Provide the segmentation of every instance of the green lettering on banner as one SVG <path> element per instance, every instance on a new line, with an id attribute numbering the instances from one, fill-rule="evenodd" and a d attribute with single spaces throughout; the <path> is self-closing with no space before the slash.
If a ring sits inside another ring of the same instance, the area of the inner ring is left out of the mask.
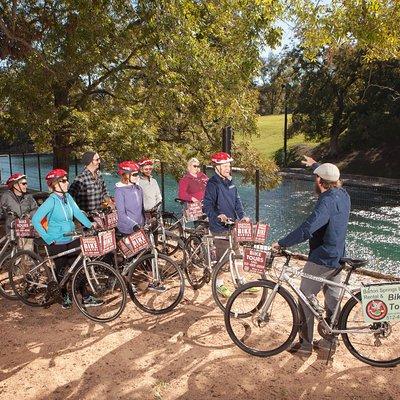
<path id="1" fill-rule="evenodd" d="M 366 322 L 369 323 L 381 322 L 393 320 L 400 320 L 400 283 L 386 283 L 384 284 L 376 284 L 363 286 L 361 290 L 363 314 Z"/>

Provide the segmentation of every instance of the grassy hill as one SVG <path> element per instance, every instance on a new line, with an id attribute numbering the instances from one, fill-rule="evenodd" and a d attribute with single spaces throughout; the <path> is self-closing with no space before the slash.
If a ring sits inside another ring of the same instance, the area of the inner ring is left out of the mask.
<path id="1" fill-rule="evenodd" d="M 277 115 L 262 116 L 258 117 L 258 127 L 259 137 L 254 137 L 252 141 L 255 147 L 269 158 L 273 157 L 274 152 L 283 147 L 284 116 L 283 114 Z M 303 135 L 299 135 L 292 138 L 288 141 L 288 146 L 305 142 Z M 288 118 L 289 125 L 291 121 L 291 114 Z"/>

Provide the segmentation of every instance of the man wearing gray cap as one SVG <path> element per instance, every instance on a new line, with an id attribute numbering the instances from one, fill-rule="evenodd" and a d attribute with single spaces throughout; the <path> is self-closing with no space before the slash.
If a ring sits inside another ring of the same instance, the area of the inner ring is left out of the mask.
<path id="1" fill-rule="evenodd" d="M 340 172 L 335 164 L 325 163 L 320 165 L 310 157 L 305 156 L 304 164 L 313 168 L 315 176 L 315 190 L 319 197 L 312 213 L 299 227 L 277 242 L 272 244 L 272 248 L 278 250 L 282 247 L 289 247 L 309 240 L 309 251 L 308 260 L 303 268 L 303 272 L 310 275 L 318 276 L 334 282 L 340 282 L 341 278 L 337 271 L 339 267 L 339 261 L 345 254 L 345 241 L 350 211 L 350 199 L 348 193 L 341 187 Z M 307 306 L 299 299 L 299 308 L 302 325 L 299 334 L 299 342 L 293 345 L 289 351 L 293 353 L 311 354 L 313 345 L 314 316 Z M 331 318 L 338 300 L 340 289 L 334 286 L 328 287 L 319 282 L 302 278 L 300 288 L 307 298 L 313 298 L 323 289 L 325 297 L 325 309 L 327 319 Z M 314 343 L 315 348 L 324 350 L 330 348 L 335 351 L 335 342 L 326 339 L 322 339 Z"/>
<path id="2" fill-rule="evenodd" d="M 101 160 L 97 152 L 91 151 L 86 151 L 82 157 L 82 162 L 85 166 L 85 168 L 81 173 L 76 176 L 69 189 L 70 194 L 74 198 L 80 209 L 88 213 L 100 210 L 103 204 L 109 202 L 110 198 L 104 181 L 99 170 Z"/>

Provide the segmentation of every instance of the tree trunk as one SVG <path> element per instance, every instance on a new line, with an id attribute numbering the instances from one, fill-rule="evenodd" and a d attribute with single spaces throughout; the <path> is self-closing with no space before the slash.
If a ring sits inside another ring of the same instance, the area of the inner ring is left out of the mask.
<path id="1" fill-rule="evenodd" d="M 333 116 L 332 125 L 330 131 L 330 142 L 329 155 L 332 157 L 336 157 L 339 152 L 339 136 L 342 130 L 342 120 L 344 108 L 344 92 L 338 92 L 336 102 L 336 109 Z"/>
<path id="2" fill-rule="evenodd" d="M 68 107 L 70 102 L 69 93 L 70 88 L 68 84 L 62 85 L 53 85 L 54 103 L 57 111 L 59 124 L 57 130 L 53 132 L 52 142 L 53 154 L 53 168 L 60 168 L 66 170 L 68 173 L 70 162 L 70 158 L 72 150 L 70 143 L 72 132 L 68 123 L 69 112 Z"/>

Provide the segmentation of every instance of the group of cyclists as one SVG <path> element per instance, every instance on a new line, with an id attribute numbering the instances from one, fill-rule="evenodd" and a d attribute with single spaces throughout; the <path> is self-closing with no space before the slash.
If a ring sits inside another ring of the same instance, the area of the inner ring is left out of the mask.
<path id="1" fill-rule="evenodd" d="M 62 169 L 52 169 L 45 177 L 50 195 L 39 208 L 32 195 L 27 193 L 28 180 L 26 175 L 19 173 L 12 174 L 6 182 L 8 189 L 0 198 L 1 209 L 5 210 L 6 230 L 9 231 L 12 219 L 16 217 L 29 216 L 36 231 L 46 244 L 50 255 L 54 255 L 79 247 L 79 240 L 66 235 L 75 229 L 74 218 L 87 229 L 97 229 L 96 223 L 91 215 L 106 205 L 116 210 L 118 216 L 117 231 L 122 235 L 130 235 L 143 227 L 146 221 L 145 213 L 161 202 L 162 196 L 157 182 L 152 175 L 155 160 L 144 158 L 137 162 L 129 160 L 119 162 L 117 172 L 120 178 L 115 187 L 114 200 L 110 196 L 100 172 L 101 157 L 94 151 L 87 151 L 82 158 L 84 169 L 69 186 L 68 173 Z M 331 280 L 340 279 L 340 274 L 334 274 L 339 267 L 339 259 L 344 256 L 345 239 L 350 210 L 350 200 L 346 191 L 341 187 L 340 172 L 335 165 L 327 163 L 319 165 L 311 157 L 305 157 L 304 165 L 313 167 L 315 178 L 315 190 L 319 197 L 313 212 L 302 225 L 288 235 L 272 245 L 272 249 L 277 250 L 309 240 L 310 246 L 309 260 L 304 269 Z M 201 202 L 203 211 L 208 220 L 210 234 L 216 236 L 214 244 L 217 261 L 221 258 L 230 243 L 223 238 L 229 234 L 228 221 L 251 221 L 246 215 L 237 189 L 232 178 L 232 157 L 226 152 L 217 152 L 210 157 L 215 172 L 210 179 L 203 173 L 198 159 L 192 157 L 187 164 L 187 173 L 179 180 L 178 198 L 189 204 Z M 313 345 L 313 316 L 299 301 L 303 328 L 299 331 L 300 339 L 292 348 L 293 352 L 311 353 Z M 55 259 L 57 275 L 60 279 L 76 255 L 71 254 Z M 302 288 L 307 295 L 316 294 L 322 290 L 322 284 L 302 279 Z M 339 293 L 332 290 L 325 293 L 327 317 L 333 310 Z M 83 303 L 88 307 L 97 307 L 103 302 L 92 295 L 83 296 Z M 218 282 L 218 292 L 227 298 L 233 293 L 222 282 Z M 70 308 L 72 303 L 66 290 L 64 290 L 62 308 Z M 333 344 L 323 339 L 318 346 L 331 348 Z"/>

